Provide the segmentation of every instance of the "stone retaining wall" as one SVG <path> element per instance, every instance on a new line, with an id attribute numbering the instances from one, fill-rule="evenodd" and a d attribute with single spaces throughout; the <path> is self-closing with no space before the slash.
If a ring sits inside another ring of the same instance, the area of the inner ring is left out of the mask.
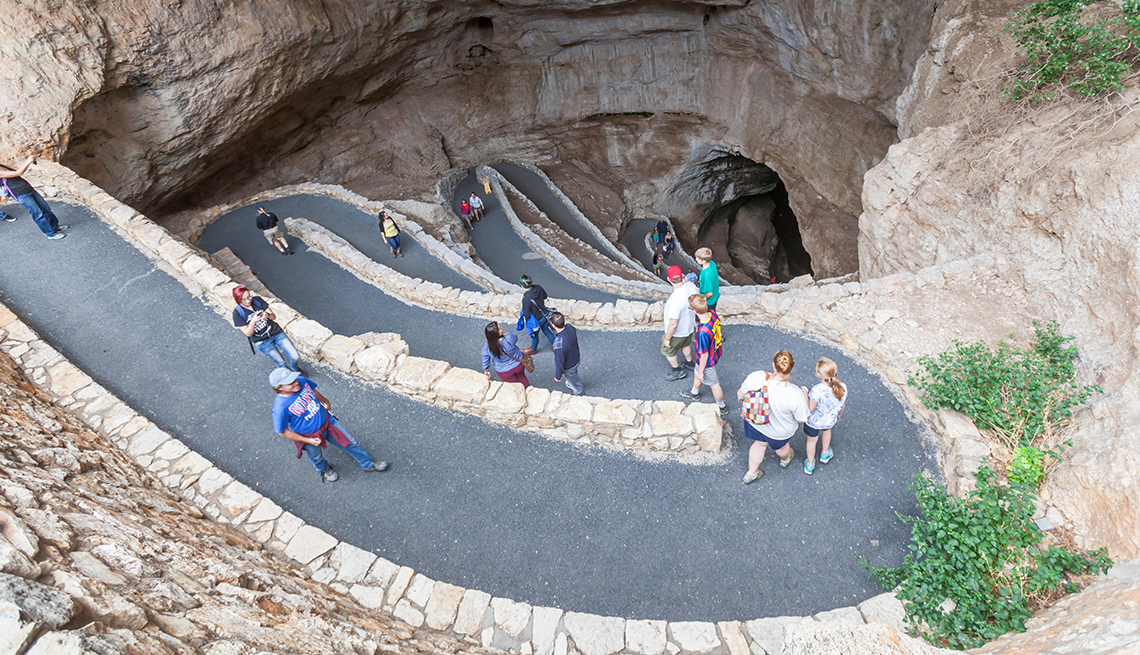
<path id="1" fill-rule="evenodd" d="M 54 350 L 8 309 L 0 304 L 0 348 L 17 362 L 30 380 L 60 406 L 69 409 L 181 497 L 217 522 L 235 527 L 268 550 L 282 556 L 313 579 L 351 597 L 365 607 L 398 619 L 416 628 L 423 627 L 453 635 L 469 643 L 529 655 L 762 655 L 781 653 L 786 639 L 798 631 L 814 633 L 822 623 L 883 623 L 901 633 L 904 609 L 893 594 L 883 594 L 857 604 L 806 617 L 782 617 L 722 622 L 631 620 L 531 605 L 438 581 L 343 541 L 303 521 L 224 472 L 129 407 Z"/>

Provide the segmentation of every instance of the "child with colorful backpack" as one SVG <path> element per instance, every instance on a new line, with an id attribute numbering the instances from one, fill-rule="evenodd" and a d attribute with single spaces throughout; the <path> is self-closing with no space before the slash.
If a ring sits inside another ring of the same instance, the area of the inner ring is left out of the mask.
<path id="1" fill-rule="evenodd" d="M 823 440 L 819 461 L 826 465 L 833 457 L 833 451 L 830 445 L 832 430 L 844 410 L 847 397 L 847 390 L 845 385 L 837 379 L 837 364 L 828 358 L 820 358 L 816 366 L 816 374 L 820 382 L 809 391 L 805 387 L 801 387 L 805 395 L 810 413 L 804 428 L 807 437 L 804 473 L 812 476 L 815 466 L 816 442 L 821 435 Z"/>

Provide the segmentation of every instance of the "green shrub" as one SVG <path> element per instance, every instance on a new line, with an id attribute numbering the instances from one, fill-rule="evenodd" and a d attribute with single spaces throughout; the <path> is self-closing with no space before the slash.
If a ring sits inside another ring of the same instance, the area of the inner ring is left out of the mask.
<path id="1" fill-rule="evenodd" d="M 921 390 L 923 403 L 930 408 L 950 408 L 967 414 L 979 428 L 993 431 L 1008 447 L 1031 446 L 1050 428 L 1062 425 L 1071 415 L 1073 408 L 1087 401 L 1092 392 L 1101 390 L 1096 386 L 1078 387 L 1074 381 L 1076 348 L 1071 345 L 1072 337 L 1062 337 L 1054 321 L 1042 327 L 1035 323 L 1035 338 L 1032 348 L 1024 350 L 1000 342 L 996 350 L 991 350 L 986 344 L 955 341 L 952 348 L 933 357 L 923 356 L 918 359 L 921 369 L 909 379 L 911 384 Z"/>
<path id="2" fill-rule="evenodd" d="M 1022 74 L 1011 86 L 1004 89 L 1007 99 L 1028 98 L 1032 100 L 1052 97 L 1055 88 L 1064 87 L 1084 96 L 1097 97 L 1123 88 L 1123 79 L 1131 73 L 1137 62 L 1137 47 L 1140 42 L 1140 0 L 1126 0 L 1119 9 L 1110 4 L 1112 17 L 1094 22 L 1082 22 L 1086 6 L 1096 0 L 1038 0 L 1015 14 L 1004 29 L 1019 46 L 1019 55 L 1026 57 L 1021 66 Z"/>
<path id="3" fill-rule="evenodd" d="M 1028 485 L 1002 485 L 985 465 L 976 474 L 977 486 L 963 498 L 954 497 L 920 473 L 914 484 L 919 513 L 917 517 L 900 517 L 911 526 L 911 551 L 900 568 L 872 569 L 872 576 L 887 590 L 893 589 L 906 604 L 911 633 L 922 636 L 935 645 L 958 649 L 974 648 L 1011 630 L 1021 632 L 1031 614 L 1030 601 L 1049 595 L 1079 590 L 1072 576 L 1106 571 L 1113 564 L 1103 551 L 1074 553 L 1052 546 L 1043 551 L 1039 547 L 1043 535 L 1032 520 L 1034 492 Z"/>

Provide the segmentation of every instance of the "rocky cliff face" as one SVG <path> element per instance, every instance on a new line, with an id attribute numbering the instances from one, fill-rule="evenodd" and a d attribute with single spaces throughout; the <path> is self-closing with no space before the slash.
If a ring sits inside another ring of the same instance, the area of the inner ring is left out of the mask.
<path id="1" fill-rule="evenodd" d="M 258 185 L 312 181 L 342 183 L 368 195 L 413 195 L 432 188 L 443 170 L 512 155 L 539 163 L 575 161 L 615 171 L 631 207 L 684 216 L 696 200 L 674 192 L 674 177 L 702 151 L 714 146 L 769 165 L 785 180 L 809 250 L 824 276 L 853 271 L 858 263 L 851 229 L 832 234 L 837 220 L 853 226 L 860 207 L 858 192 L 863 174 L 882 157 L 894 137 L 895 102 L 925 44 L 933 2 L 790 2 L 662 5 L 639 2 L 497 3 L 483 7 L 426 2 L 240 2 L 220 6 L 210 0 L 64 3 L 38 0 L 0 16 L 10 43 L 29 43 L 27 50 L 3 52 L 13 74 L 0 87 L 7 113 L 0 118 L 3 154 L 10 157 L 29 148 L 50 154 L 139 208 L 175 207 L 188 200 L 214 200 Z"/>
<path id="2" fill-rule="evenodd" d="M 1108 546 L 1116 556 L 1140 555 L 1140 462 L 1132 455 L 1140 445 L 1132 427 L 1140 421 L 1136 367 L 1140 301 L 1135 211 L 1140 190 L 1133 171 L 1140 152 L 1140 119 L 1130 110 L 1140 98 L 1135 84 L 1120 95 L 1098 102 L 1063 100 L 1025 108 L 1000 102 L 1001 73 L 1015 64 L 1000 28 L 1013 9 L 1006 3 L 951 2 L 939 8 L 931 49 L 921 60 L 912 83 L 899 102 L 903 140 L 866 176 L 859 233 L 860 273 L 868 278 L 984 254 L 995 256 L 1004 275 L 1026 290 L 1034 312 L 1022 321 L 1058 319 L 1064 333 L 1075 335 L 1082 355 L 1079 365 L 1085 383 L 1103 385 L 1105 392 L 1068 432 L 1074 446 L 1045 491 L 1075 525 L 1083 546 Z"/>

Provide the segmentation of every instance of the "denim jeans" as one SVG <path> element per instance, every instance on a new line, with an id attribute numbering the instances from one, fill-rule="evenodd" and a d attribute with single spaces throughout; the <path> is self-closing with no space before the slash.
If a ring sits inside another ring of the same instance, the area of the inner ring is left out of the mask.
<path id="1" fill-rule="evenodd" d="M 542 316 L 538 321 L 539 328 L 543 334 L 545 334 L 552 347 L 555 339 L 555 335 L 546 317 Z M 539 343 L 539 332 L 537 331 L 531 334 L 532 341 L 531 350 L 537 350 Z"/>
<path id="2" fill-rule="evenodd" d="M 330 425 L 336 427 L 342 431 L 350 443 L 349 447 L 341 447 L 331 436 L 327 439 L 327 443 L 340 447 L 347 453 L 363 468 L 369 468 L 373 461 L 362 446 L 357 443 L 335 417 L 330 417 Z M 304 444 L 303 449 L 316 470 L 321 473 L 325 471 L 330 467 L 323 455 L 321 447 L 310 444 Z"/>
<path id="3" fill-rule="evenodd" d="M 42 196 L 33 189 L 31 193 L 19 195 L 16 199 L 30 214 L 32 219 L 45 235 L 50 236 L 55 234 L 59 228 L 58 220 Z M 6 192 L 1 192 L 0 198 L 8 197 Z M 6 217 L 4 213 L 0 210 L 0 218 Z"/>
<path id="4" fill-rule="evenodd" d="M 564 369 L 562 375 L 562 380 L 566 386 L 570 389 L 573 395 L 578 396 L 582 395 L 584 391 L 584 386 L 578 374 L 578 369 L 579 365 Z"/>
<path id="5" fill-rule="evenodd" d="M 274 362 L 279 367 L 287 368 L 293 371 L 298 371 L 297 364 L 300 355 L 286 333 L 282 332 L 273 337 L 254 343 L 255 348 Z"/>
<path id="6" fill-rule="evenodd" d="M 392 237 L 384 237 L 389 245 L 391 250 L 395 251 L 400 249 L 400 239 L 399 235 Z"/>

